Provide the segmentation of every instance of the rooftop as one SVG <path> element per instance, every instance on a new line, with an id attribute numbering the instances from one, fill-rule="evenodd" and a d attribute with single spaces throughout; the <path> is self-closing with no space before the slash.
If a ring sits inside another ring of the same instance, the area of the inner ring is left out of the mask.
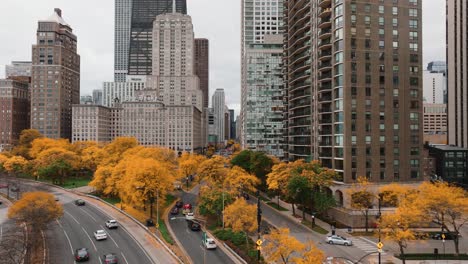
<path id="1" fill-rule="evenodd" d="M 452 145 L 438 145 L 434 144 L 432 145 L 428 145 L 428 147 L 430 147 L 438 149 L 445 151 L 468 151 L 468 149 L 459 147 Z"/>

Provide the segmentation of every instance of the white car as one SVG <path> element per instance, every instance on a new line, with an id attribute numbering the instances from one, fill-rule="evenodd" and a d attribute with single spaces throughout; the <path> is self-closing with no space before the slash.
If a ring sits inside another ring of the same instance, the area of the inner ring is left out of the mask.
<path id="1" fill-rule="evenodd" d="M 327 236 L 326 241 L 329 244 L 335 244 L 349 246 L 353 245 L 352 241 L 345 238 L 341 236 L 337 235 L 329 235 L 331 236 Z"/>
<path id="2" fill-rule="evenodd" d="M 192 212 L 188 212 L 185 217 L 186 217 L 186 220 L 194 220 L 194 213 Z"/>
<path id="3" fill-rule="evenodd" d="M 118 228 L 118 222 L 115 220 L 107 220 L 105 224 L 108 229 Z"/>
<path id="4" fill-rule="evenodd" d="M 214 240 L 215 239 L 210 238 L 206 238 L 205 242 L 204 240 L 203 243 L 205 248 L 208 249 L 213 249 L 217 248 L 217 246 Z"/>
<path id="5" fill-rule="evenodd" d="M 96 240 L 103 240 L 107 239 L 107 233 L 103 230 L 98 230 L 94 232 L 94 236 Z"/>

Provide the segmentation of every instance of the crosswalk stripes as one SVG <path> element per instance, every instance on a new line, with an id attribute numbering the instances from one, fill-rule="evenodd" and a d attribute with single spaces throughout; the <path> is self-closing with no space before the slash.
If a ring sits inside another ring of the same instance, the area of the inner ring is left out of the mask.
<path id="1" fill-rule="evenodd" d="M 375 252 L 377 251 L 377 247 L 375 243 L 375 242 L 372 241 L 363 237 L 355 237 L 355 238 L 353 241 L 353 245 L 367 253 Z M 383 255 L 387 254 L 384 252 L 386 251 L 382 252 L 382 256 Z"/>

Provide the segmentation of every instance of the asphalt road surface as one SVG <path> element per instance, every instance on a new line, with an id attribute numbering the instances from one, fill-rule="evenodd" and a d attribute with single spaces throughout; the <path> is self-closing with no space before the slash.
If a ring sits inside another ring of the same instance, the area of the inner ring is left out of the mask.
<path id="1" fill-rule="evenodd" d="M 188 227 L 187 222 L 184 215 L 180 211 L 179 215 L 169 215 L 169 222 L 173 231 L 178 239 L 181 243 L 187 253 L 188 253 L 194 264 L 227 264 L 234 263 L 222 250 L 218 249 L 205 250 L 202 244 L 202 237 L 203 231 L 191 231 Z M 191 203 L 194 207 L 196 204 L 196 195 L 192 193 L 184 193 L 182 199 L 184 203 Z"/>
<path id="2" fill-rule="evenodd" d="M 47 242 L 48 258 L 47 263 L 58 264 L 76 263 L 74 259 L 74 253 L 75 249 L 84 247 L 88 249 L 90 254 L 90 259 L 88 263 L 99 264 L 103 263 L 100 259 L 104 254 L 115 253 L 119 259 L 119 263 L 130 264 L 153 264 L 147 254 L 126 230 L 121 227 L 110 230 L 105 227 L 105 221 L 111 219 L 106 213 L 88 203 L 83 206 L 78 206 L 74 204 L 76 198 L 69 194 L 62 192 L 57 189 L 43 186 L 33 183 L 27 183 L 23 182 L 21 185 L 21 192 L 38 190 L 47 191 L 55 195 L 63 206 L 64 210 L 64 215 L 58 220 L 50 224 L 49 228 L 46 232 Z M 93 234 L 97 229 L 105 229 L 108 235 L 108 240 L 95 241 Z"/>

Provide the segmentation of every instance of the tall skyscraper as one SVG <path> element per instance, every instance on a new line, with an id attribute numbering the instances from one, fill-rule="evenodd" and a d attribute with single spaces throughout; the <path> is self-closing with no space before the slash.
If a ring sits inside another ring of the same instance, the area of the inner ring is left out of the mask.
<path id="1" fill-rule="evenodd" d="M 79 104 L 80 100 L 80 57 L 77 53 L 77 37 L 73 34 L 71 26 L 66 23 L 62 17 L 62 11 L 56 8 L 51 16 L 47 19 L 38 22 L 37 39 L 37 43 L 32 46 L 32 73 L 31 96 L 31 128 L 36 129 L 45 136 L 51 138 L 62 138 L 71 139 L 72 127 L 72 104 Z"/>
<path id="2" fill-rule="evenodd" d="M 225 136 L 225 96 L 224 89 L 219 88 L 215 90 L 215 92 L 212 97 L 212 104 L 214 120 L 214 130 L 216 137 L 218 141 L 217 143 L 220 143 L 224 142 Z"/>
<path id="3" fill-rule="evenodd" d="M 284 91 L 281 70 L 283 38 L 283 0 L 242 0 L 241 35 L 242 39 L 241 48 L 241 133 L 239 136 L 243 147 L 264 152 L 283 158 L 283 152 L 281 148 L 283 137 L 282 133 L 283 129 L 282 113 L 283 109 L 282 95 Z"/>
<path id="4" fill-rule="evenodd" d="M 5 68 L 5 74 L 6 78 L 12 77 L 16 76 L 16 77 L 20 76 L 27 77 L 31 77 L 31 71 L 32 63 L 29 61 L 13 61 L 12 60 L 11 65 L 6 65 Z"/>
<path id="5" fill-rule="evenodd" d="M 115 0 L 115 62 L 114 81 L 118 82 L 122 82 L 126 81 L 126 75 L 151 75 L 152 71 L 152 59 L 153 21 L 158 15 L 166 13 L 171 13 L 173 9 L 173 0 Z M 176 10 L 178 13 L 187 14 L 186 0 L 176 0 Z"/>
<path id="6" fill-rule="evenodd" d="M 285 2 L 286 40 L 286 65 L 288 97 L 288 150 L 289 160 L 303 159 L 319 159 L 325 167 L 334 168 L 339 174 L 338 182 L 352 183 L 360 176 L 366 176 L 371 182 L 416 181 L 422 180 L 421 170 L 422 136 L 422 31 L 421 0 L 377 1 L 359 1 L 338 0 L 334 1 L 289 1 Z"/>
<path id="7" fill-rule="evenodd" d="M 103 90 L 101 89 L 94 89 L 92 93 L 93 100 L 93 104 L 98 105 L 103 105 Z"/>
<path id="8" fill-rule="evenodd" d="M 196 38 L 195 41 L 195 75 L 199 76 L 200 82 L 200 88 L 203 93 L 203 107 L 206 108 L 209 106 L 209 43 L 208 39 Z"/>
<path id="9" fill-rule="evenodd" d="M 448 142 L 449 144 L 464 148 L 468 148 L 468 74 L 467 68 L 468 56 L 468 37 L 466 33 L 468 28 L 468 20 L 467 15 L 468 3 L 464 0 L 447 0 L 447 28 L 446 32 L 447 50 L 447 58 L 448 68 L 447 72 L 448 84 L 448 133 L 449 137 Z"/>

